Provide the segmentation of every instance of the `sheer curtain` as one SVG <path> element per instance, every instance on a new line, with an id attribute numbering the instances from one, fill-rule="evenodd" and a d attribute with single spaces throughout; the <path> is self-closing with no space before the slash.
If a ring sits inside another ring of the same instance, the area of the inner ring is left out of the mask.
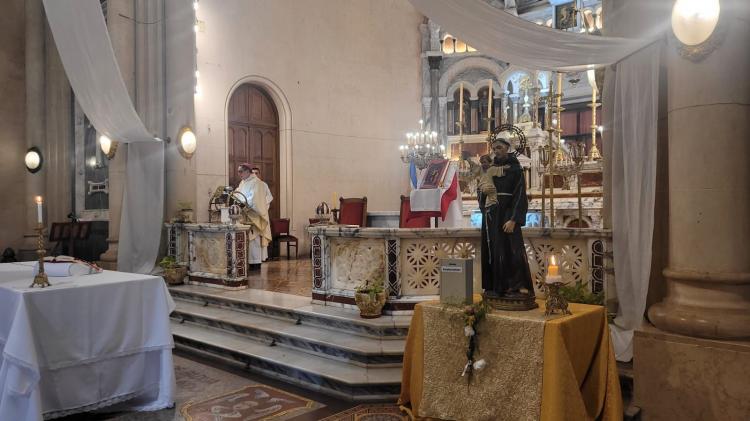
<path id="1" fill-rule="evenodd" d="M 147 130 L 134 108 L 117 64 L 99 0 L 43 0 L 47 19 L 70 84 L 81 107 L 98 132 L 105 134 L 115 141 L 129 143 L 125 187 L 118 253 L 118 270 L 147 273 L 152 270 L 157 256 L 160 239 L 164 197 L 164 147 L 162 142 Z"/>
<path id="2" fill-rule="evenodd" d="M 513 64 L 533 69 L 564 71 L 588 69 L 605 65 L 614 65 L 615 72 L 608 71 L 605 78 L 604 107 L 613 107 L 612 127 L 607 127 L 612 133 L 612 209 L 614 256 L 619 307 L 618 315 L 611 330 L 616 355 L 619 360 L 631 360 L 633 331 L 642 322 L 646 304 L 651 260 L 656 172 L 656 134 L 658 102 L 659 46 L 655 42 L 662 34 L 656 33 L 647 38 L 635 39 L 590 36 L 560 31 L 537 25 L 493 7 L 482 0 L 409 0 L 414 7 L 449 32 L 485 54 Z"/>

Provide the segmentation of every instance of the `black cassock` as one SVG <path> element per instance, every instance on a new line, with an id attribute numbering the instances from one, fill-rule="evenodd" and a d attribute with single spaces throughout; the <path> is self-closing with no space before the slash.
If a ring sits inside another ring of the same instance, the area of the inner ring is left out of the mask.
<path id="1" fill-rule="evenodd" d="M 496 159 L 495 165 L 510 165 L 510 169 L 505 169 L 503 177 L 493 177 L 493 181 L 498 194 L 498 204 L 488 209 L 484 209 L 486 197 L 479 192 L 479 203 L 483 212 L 481 240 L 482 276 L 482 286 L 486 293 L 494 292 L 498 296 L 505 296 L 509 291 L 516 292 L 525 287 L 533 296 L 533 287 L 522 235 L 521 227 L 525 225 L 528 206 L 523 169 L 515 156 L 510 154 L 504 159 Z M 502 227 L 509 220 L 515 221 L 514 231 L 510 234 L 506 234 Z"/>

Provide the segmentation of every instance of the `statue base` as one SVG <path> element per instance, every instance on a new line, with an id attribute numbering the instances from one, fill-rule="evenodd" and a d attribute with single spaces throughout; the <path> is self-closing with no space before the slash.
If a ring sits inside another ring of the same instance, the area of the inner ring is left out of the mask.
<path id="1" fill-rule="evenodd" d="M 538 308 L 538 304 L 536 303 L 535 296 L 526 294 L 513 297 L 490 295 L 483 293 L 482 295 L 483 299 L 494 309 L 500 310 L 517 311 L 526 311 Z"/>

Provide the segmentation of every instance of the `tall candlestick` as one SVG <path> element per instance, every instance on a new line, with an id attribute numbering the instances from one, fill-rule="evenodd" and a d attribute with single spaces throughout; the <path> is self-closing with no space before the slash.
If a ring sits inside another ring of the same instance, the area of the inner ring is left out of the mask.
<path id="1" fill-rule="evenodd" d="M 488 98 L 488 118 L 487 129 L 489 133 L 491 130 L 491 126 L 493 110 L 493 84 L 492 80 L 489 81 Z"/>
<path id="2" fill-rule="evenodd" d="M 35 201 L 37 205 L 37 219 L 39 224 L 43 224 L 42 211 L 42 206 L 43 200 L 42 196 L 35 196 Z"/>
<path id="3" fill-rule="evenodd" d="M 462 136 L 463 132 L 464 114 L 463 110 L 464 102 L 464 100 L 463 81 L 460 84 L 460 91 L 459 100 L 460 104 L 459 109 L 459 132 Z"/>

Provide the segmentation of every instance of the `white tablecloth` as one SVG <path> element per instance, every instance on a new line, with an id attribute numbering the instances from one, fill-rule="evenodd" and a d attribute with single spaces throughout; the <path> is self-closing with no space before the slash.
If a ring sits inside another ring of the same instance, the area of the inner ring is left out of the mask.
<path id="1" fill-rule="evenodd" d="M 98 274 L 73 277 L 50 277 L 51 288 L 30 289 L 33 262 L 0 265 L 0 420 L 37 420 L 53 418 L 114 405 L 113 409 L 146 411 L 166 408 L 174 404 L 174 376 L 172 360 L 173 343 L 168 317 L 175 305 L 161 277 L 108 271 Z"/>

